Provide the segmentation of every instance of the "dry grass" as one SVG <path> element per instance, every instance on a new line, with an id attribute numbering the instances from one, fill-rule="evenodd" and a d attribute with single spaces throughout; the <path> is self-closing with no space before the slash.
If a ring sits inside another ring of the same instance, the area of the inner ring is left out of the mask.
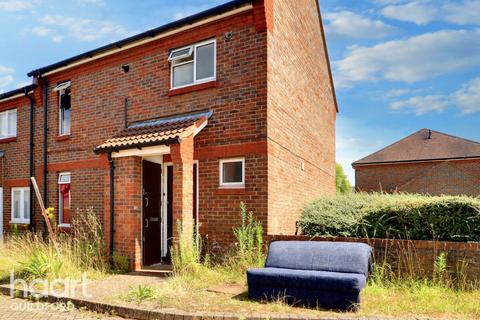
<path id="1" fill-rule="evenodd" d="M 223 284 L 235 283 L 245 285 L 245 279 L 238 276 L 226 267 L 209 268 L 201 267 L 204 269 L 194 275 L 179 275 L 168 279 L 164 282 L 153 287 L 157 298 L 140 303 L 143 308 L 172 308 L 189 311 L 210 312 L 232 312 L 240 315 L 259 314 L 266 316 L 274 314 L 284 314 L 306 316 L 333 316 L 338 317 L 347 316 L 352 314 L 316 309 L 310 309 L 299 306 L 291 306 L 284 303 L 280 297 L 277 301 L 267 302 L 248 301 L 246 292 L 237 296 L 207 291 L 207 289 Z M 480 290 L 456 290 L 445 285 L 437 284 L 427 280 L 393 281 L 383 282 L 373 279 L 362 292 L 362 304 L 359 312 L 355 313 L 356 316 L 381 316 L 422 317 L 457 319 L 480 319 Z M 138 302 L 130 302 L 122 296 L 116 296 L 112 301 L 138 305 Z"/>

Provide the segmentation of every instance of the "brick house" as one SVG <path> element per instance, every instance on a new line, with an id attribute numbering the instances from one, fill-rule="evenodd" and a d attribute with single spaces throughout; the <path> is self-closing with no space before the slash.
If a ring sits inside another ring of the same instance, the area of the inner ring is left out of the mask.
<path id="1" fill-rule="evenodd" d="M 437 195 L 467 195 L 476 196 L 480 195 L 480 143 L 468 140 L 428 129 L 422 129 L 394 143 L 377 152 L 357 161 L 352 164 L 355 171 L 356 189 L 364 191 L 378 191 L 382 190 L 387 192 L 400 191 L 404 192 Z"/>
<path id="2" fill-rule="evenodd" d="M 232 228 L 239 223 L 238 205 L 243 200 L 262 223 L 268 234 L 294 234 L 299 214 L 304 203 L 322 194 L 335 192 L 335 123 L 337 107 L 319 8 L 316 0 L 235 0 L 203 12 L 30 72 L 34 85 L 0 95 L 0 111 L 10 110 L 6 116 L 7 132 L 10 118 L 15 118 L 17 130 L 1 137 L 3 228 L 6 233 L 15 225 L 43 231 L 42 219 L 29 182 L 29 176 L 35 176 L 46 205 L 55 207 L 59 227 L 68 232 L 72 219 L 91 207 L 104 223 L 106 242 L 111 250 L 129 256 L 135 269 L 158 263 L 168 256 L 171 239 L 178 236 L 176 222 L 181 222 L 183 232 L 188 236 L 196 226 L 209 246 L 232 242 Z"/>

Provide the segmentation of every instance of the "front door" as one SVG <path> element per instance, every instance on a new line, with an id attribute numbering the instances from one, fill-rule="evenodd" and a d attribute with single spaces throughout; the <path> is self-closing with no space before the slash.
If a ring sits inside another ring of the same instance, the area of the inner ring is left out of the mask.
<path id="1" fill-rule="evenodd" d="M 162 197 L 161 190 L 161 170 L 162 166 L 159 164 L 144 160 L 143 163 L 143 209 L 142 218 L 143 240 L 143 264 L 147 266 L 161 262 L 161 201 Z"/>

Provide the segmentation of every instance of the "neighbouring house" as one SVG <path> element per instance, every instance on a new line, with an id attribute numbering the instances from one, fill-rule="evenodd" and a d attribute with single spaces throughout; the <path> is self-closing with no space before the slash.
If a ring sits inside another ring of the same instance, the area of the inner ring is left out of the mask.
<path id="1" fill-rule="evenodd" d="M 110 250 L 128 256 L 135 270 L 158 263 L 168 257 L 171 241 L 178 236 L 177 222 L 182 226 L 181 231 L 188 237 L 196 226 L 209 246 L 232 243 L 232 227 L 239 225 L 239 205 L 242 200 L 262 223 L 268 234 L 294 234 L 302 205 L 318 196 L 335 193 L 335 123 L 337 106 L 319 8 L 316 0 L 235 0 L 200 13 L 30 72 L 33 85 L 0 95 L 0 141 L 2 176 L 3 231 L 9 232 L 13 225 L 40 231 L 44 228 L 40 211 L 29 181 L 29 176 L 35 176 L 47 207 L 55 207 L 59 227 L 67 233 L 75 216 L 91 207 L 104 224 L 106 241 Z"/>
<path id="2" fill-rule="evenodd" d="M 421 130 L 353 163 L 355 171 L 355 182 L 357 190 L 366 191 L 382 191 L 391 192 L 395 191 L 436 195 L 467 195 L 476 196 L 480 195 L 480 143 L 428 129 Z"/>

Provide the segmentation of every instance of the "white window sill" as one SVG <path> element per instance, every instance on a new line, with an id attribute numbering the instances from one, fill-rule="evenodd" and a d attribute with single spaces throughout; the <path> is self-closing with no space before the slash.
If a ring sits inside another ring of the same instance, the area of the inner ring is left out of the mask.
<path id="1" fill-rule="evenodd" d="M 25 220 L 19 220 L 15 219 L 17 220 L 12 220 L 8 223 L 13 224 L 30 224 L 30 220 L 29 219 Z"/>
<path id="2" fill-rule="evenodd" d="M 170 88 L 170 91 L 174 91 L 174 90 L 186 88 L 202 84 L 210 82 L 212 82 L 216 81 L 216 77 L 212 78 L 211 78 L 199 80 L 190 84 L 185 85 L 181 86 L 173 87 Z"/>
<path id="3" fill-rule="evenodd" d="M 220 184 L 219 189 L 240 189 L 245 188 L 245 184 Z"/>
<path id="4" fill-rule="evenodd" d="M 59 224 L 58 227 L 63 228 L 69 228 L 72 226 L 69 224 Z"/>

